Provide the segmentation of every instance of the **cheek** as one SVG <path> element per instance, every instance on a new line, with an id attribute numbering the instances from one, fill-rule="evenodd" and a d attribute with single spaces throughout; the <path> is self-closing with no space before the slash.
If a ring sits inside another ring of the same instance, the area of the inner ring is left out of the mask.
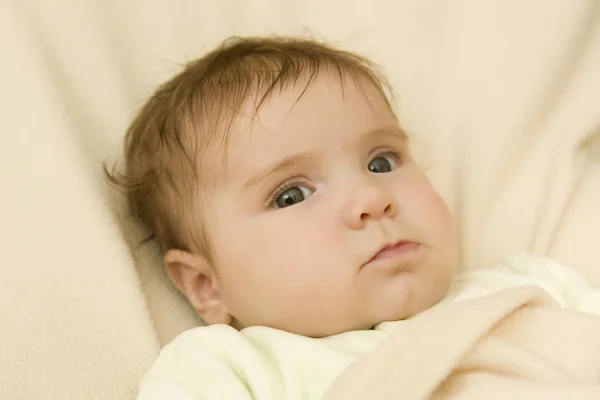
<path id="1" fill-rule="evenodd" d="M 339 236 L 332 232 L 331 224 L 315 221 L 315 217 L 299 210 L 279 210 L 266 215 L 233 218 L 229 221 L 222 221 L 220 232 L 215 234 L 215 253 L 219 255 L 218 264 L 235 274 L 237 280 L 251 281 L 260 286 L 276 282 L 286 285 L 302 286 L 307 285 L 314 285 L 317 274 L 323 272 L 322 264 L 335 262 L 333 254 L 344 254 L 340 250 Z"/>
<path id="2" fill-rule="evenodd" d="M 416 190 L 413 199 L 413 215 L 417 218 L 413 222 L 423 235 L 423 239 L 434 251 L 432 255 L 432 260 L 438 267 L 435 272 L 436 280 L 439 285 L 439 294 L 446 291 L 452 276 L 456 269 L 458 253 L 458 247 L 453 218 L 449 208 L 443 199 L 431 186 L 427 180 L 423 178 L 419 185 L 414 186 Z"/>
<path id="3" fill-rule="evenodd" d="M 429 219 L 429 223 L 436 226 L 440 231 L 447 232 L 451 232 L 453 223 L 451 213 L 444 200 L 432 189 L 431 190 L 424 192 L 421 197 L 423 206 L 428 213 L 424 216 Z"/>
<path id="4" fill-rule="evenodd" d="M 331 255 L 340 247 L 339 238 L 333 231 L 333 225 L 327 222 L 327 217 L 321 217 L 313 210 L 307 211 L 300 208 L 294 210 L 281 210 L 278 215 L 273 214 L 261 220 L 258 224 L 251 225 L 258 226 L 262 233 L 260 241 L 264 252 L 280 259 L 284 259 L 302 269 L 308 271 L 316 269 L 324 262 L 331 262 Z"/>
<path id="5" fill-rule="evenodd" d="M 441 197 L 432 187 L 426 178 L 424 177 L 417 177 L 402 190 L 403 194 L 398 195 L 401 203 L 400 207 L 404 209 L 406 216 L 416 228 L 423 231 L 431 240 L 447 242 L 448 244 L 453 243 L 454 237 L 454 225 L 451 213 L 445 202 Z M 439 246 L 445 243 L 438 243 Z"/>

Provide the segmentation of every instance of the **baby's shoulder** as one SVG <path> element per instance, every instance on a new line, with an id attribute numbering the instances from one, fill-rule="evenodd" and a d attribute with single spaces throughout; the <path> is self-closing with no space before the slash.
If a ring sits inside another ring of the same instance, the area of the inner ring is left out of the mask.
<path id="1" fill-rule="evenodd" d="M 184 365 L 205 365 L 208 363 L 221 363 L 226 360 L 230 359 L 230 355 L 244 348 L 244 337 L 235 329 L 227 325 L 210 325 L 189 329 L 179 334 L 162 348 L 157 359 L 152 367 L 151 372 L 165 371 L 173 368 L 178 369 Z"/>
<path id="2" fill-rule="evenodd" d="M 251 327 L 238 331 L 227 325 L 212 325 L 186 330 L 164 347 L 156 361 L 141 383 L 141 390 L 148 395 L 144 399 L 172 398 L 174 391 L 186 390 L 198 398 L 219 398 L 248 399 L 252 398 L 281 399 L 285 393 L 303 393 L 309 398 L 321 398 L 336 377 L 359 357 L 373 350 L 384 336 L 383 332 L 351 332 L 321 339 L 310 338 L 267 327 Z M 164 397 L 150 397 L 159 390 L 163 390 Z"/>

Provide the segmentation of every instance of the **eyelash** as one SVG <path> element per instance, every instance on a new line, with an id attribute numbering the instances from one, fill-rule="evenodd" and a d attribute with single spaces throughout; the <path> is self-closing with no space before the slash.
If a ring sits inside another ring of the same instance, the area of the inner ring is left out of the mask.
<path id="1" fill-rule="evenodd" d="M 396 160 L 398 167 L 399 167 L 403 164 L 404 158 L 402 153 L 398 151 L 383 151 L 381 152 L 376 154 L 369 162 L 373 161 L 375 159 L 380 157 L 391 156 Z"/>
<path id="2" fill-rule="evenodd" d="M 300 179 L 292 179 L 284 182 L 277 186 L 270 195 L 267 200 L 267 205 L 272 206 L 279 196 L 289 189 L 306 183 Z"/>

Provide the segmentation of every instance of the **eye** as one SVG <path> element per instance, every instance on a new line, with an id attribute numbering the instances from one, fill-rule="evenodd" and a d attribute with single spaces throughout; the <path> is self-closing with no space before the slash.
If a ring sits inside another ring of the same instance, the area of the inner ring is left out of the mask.
<path id="1" fill-rule="evenodd" d="M 375 158 L 371 161 L 368 166 L 368 170 L 373 173 L 387 173 L 397 168 L 398 164 L 398 157 L 394 154 L 385 154 L 379 156 Z"/>
<path id="2" fill-rule="evenodd" d="M 294 205 L 303 201 L 313 194 L 314 191 L 304 186 L 294 186 L 281 192 L 276 198 L 272 206 L 275 208 L 285 208 Z"/>

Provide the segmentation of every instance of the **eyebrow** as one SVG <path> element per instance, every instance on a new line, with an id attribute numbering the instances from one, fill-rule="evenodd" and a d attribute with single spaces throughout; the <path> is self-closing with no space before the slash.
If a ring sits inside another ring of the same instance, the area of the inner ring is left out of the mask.
<path id="1" fill-rule="evenodd" d="M 270 176 L 277 172 L 286 170 L 308 162 L 310 159 L 314 158 L 314 155 L 310 153 L 299 153 L 282 159 L 267 167 L 264 170 L 250 178 L 243 186 L 243 190 L 262 183 L 269 180 Z M 361 139 L 360 142 L 367 142 L 380 137 L 395 137 L 402 140 L 409 140 L 407 135 L 399 126 L 386 126 L 370 130 L 361 135 Z"/>
<path id="2" fill-rule="evenodd" d="M 361 138 L 361 142 L 367 142 L 377 138 L 394 137 L 403 140 L 408 140 L 408 136 L 404 130 L 397 126 L 385 126 L 370 130 L 364 133 Z"/>
<path id="3" fill-rule="evenodd" d="M 251 178 L 244 184 L 243 188 L 244 190 L 248 188 L 256 185 L 268 180 L 271 175 L 277 172 L 292 168 L 299 165 L 307 162 L 312 156 L 308 153 L 300 153 L 295 155 L 284 158 L 269 166 L 259 173 Z"/>

